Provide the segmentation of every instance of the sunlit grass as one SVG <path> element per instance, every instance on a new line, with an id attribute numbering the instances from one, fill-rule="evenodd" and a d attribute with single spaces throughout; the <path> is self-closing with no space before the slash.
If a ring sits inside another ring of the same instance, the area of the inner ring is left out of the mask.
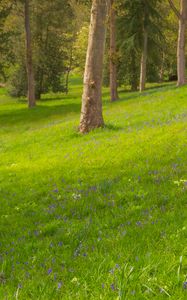
<path id="1" fill-rule="evenodd" d="M 81 90 L 80 80 L 74 78 L 69 95 L 45 95 L 34 110 L 28 110 L 24 100 L 10 98 L 3 89 L 0 93 L 0 196 L 1 227 L 0 234 L 0 299 L 41 299 L 45 300 L 68 299 L 136 299 L 166 299 L 179 300 L 187 298 L 187 202 L 187 86 L 179 89 L 172 85 L 146 90 L 142 95 L 138 93 L 120 92 L 120 102 L 109 103 L 108 88 L 103 91 L 103 107 L 106 127 L 83 136 L 76 131 L 79 123 Z"/>

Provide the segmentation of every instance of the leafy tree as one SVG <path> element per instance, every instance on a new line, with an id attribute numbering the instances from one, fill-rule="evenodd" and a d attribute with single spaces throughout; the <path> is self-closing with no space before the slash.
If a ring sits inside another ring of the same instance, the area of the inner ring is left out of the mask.
<path id="1" fill-rule="evenodd" d="M 121 67 L 119 73 L 126 82 L 130 83 L 132 90 L 137 90 L 139 81 L 139 72 L 140 74 L 140 90 L 144 90 L 145 86 L 147 70 L 147 63 L 150 58 L 153 59 L 153 57 L 151 57 L 153 50 L 159 52 L 160 45 L 162 37 L 161 29 L 160 29 L 162 21 L 159 12 L 159 5 L 160 1 L 156 0 L 135 0 L 133 1 L 127 0 L 119 3 L 118 8 L 118 46 L 120 50 L 120 59 Z M 125 70 L 126 74 L 122 75 Z M 138 63 L 141 61 L 141 64 Z"/>
<path id="2" fill-rule="evenodd" d="M 66 65 L 68 60 L 68 48 L 70 44 L 69 35 L 72 29 L 72 24 L 68 21 L 74 19 L 73 10 L 68 0 L 57 0 L 53 1 L 45 0 L 32 0 L 32 4 L 30 7 L 31 18 L 30 19 L 32 31 L 33 47 L 33 60 L 35 80 L 35 96 L 38 100 L 42 93 L 50 92 L 65 91 L 64 78 L 67 67 Z M 26 67 L 25 64 L 25 59 L 24 50 L 25 46 L 23 42 L 24 38 L 24 33 L 21 20 L 23 8 L 21 5 L 17 5 L 17 11 L 12 13 L 12 17 L 14 17 L 14 23 L 17 23 L 16 32 L 17 40 L 15 41 L 15 45 L 19 45 L 19 50 L 16 46 L 14 50 L 15 57 L 15 61 L 14 63 L 15 67 L 9 79 L 11 88 L 10 89 L 11 93 L 17 96 L 25 96 L 27 93 L 27 84 L 25 84 L 24 76 Z M 21 73 L 23 80 L 15 80 Z"/>
<path id="3" fill-rule="evenodd" d="M 7 28 L 5 28 L 6 26 L 6 22 L 7 18 L 10 13 L 12 7 L 12 3 L 8 1 L 0 0 L 0 78 L 2 77 L 3 80 L 6 81 L 6 70 L 9 66 L 13 58 L 13 56 L 11 48 L 11 41 L 12 31 Z"/>

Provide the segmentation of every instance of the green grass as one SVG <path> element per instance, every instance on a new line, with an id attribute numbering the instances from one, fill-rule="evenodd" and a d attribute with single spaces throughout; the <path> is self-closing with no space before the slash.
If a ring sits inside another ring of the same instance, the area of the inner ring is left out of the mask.
<path id="1" fill-rule="evenodd" d="M 187 286 L 183 284 L 187 279 L 187 91 L 187 87 L 177 88 L 173 85 L 150 89 L 141 94 L 120 91 L 120 102 L 109 103 L 108 89 L 104 89 L 103 93 L 105 128 L 96 130 L 83 136 L 76 131 L 79 122 L 81 86 L 80 81 L 74 79 L 69 95 L 46 95 L 38 104 L 36 109 L 28 110 L 24 100 L 12 99 L 7 95 L 5 90 L 0 89 L 0 271 L 0 300 L 27 299 L 55 300 L 59 299 L 107 299 L 139 300 L 146 299 L 167 299 L 178 300 L 187 299 Z"/>

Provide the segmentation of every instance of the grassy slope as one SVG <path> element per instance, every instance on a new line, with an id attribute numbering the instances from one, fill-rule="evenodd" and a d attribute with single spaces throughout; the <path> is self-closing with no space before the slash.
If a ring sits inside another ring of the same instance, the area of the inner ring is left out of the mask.
<path id="1" fill-rule="evenodd" d="M 70 94 L 63 100 L 59 94 L 52 100 L 49 96 L 39 103 L 36 109 L 28 111 L 24 102 L 18 102 L 6 96 L 4 91 L 0 89 L 0 258 L 1 267 L 0 282 L 0 299 L 41 299 L 45 300 L 68 299 L 168 299 L 178 300 L 187 298 L 187 290 L 183 288 L 187 272 L 187 190 L 184 182 L 179 181 L 187 179 L 187 87 L 177 89 L 173 86 L 147 90 L 141 97 L 138 93 L 121 93 L 121 101 L 109 105 L 107 90 L 104 90 L 104 112 L 106 127 L 84 136 L 79 135 L 76 131 L 79 119 L 81 86 L 75 82 Z"/>

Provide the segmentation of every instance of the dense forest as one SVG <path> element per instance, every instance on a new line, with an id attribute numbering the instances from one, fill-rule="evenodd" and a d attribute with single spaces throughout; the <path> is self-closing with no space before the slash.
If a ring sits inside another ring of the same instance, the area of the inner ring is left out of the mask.
<path id="1" fill-rule="evenodd" d="M 187 84 L 186 51 L 187 0 L 0 0 L 0 300 L 166 300 L 187 300 Z"/>

